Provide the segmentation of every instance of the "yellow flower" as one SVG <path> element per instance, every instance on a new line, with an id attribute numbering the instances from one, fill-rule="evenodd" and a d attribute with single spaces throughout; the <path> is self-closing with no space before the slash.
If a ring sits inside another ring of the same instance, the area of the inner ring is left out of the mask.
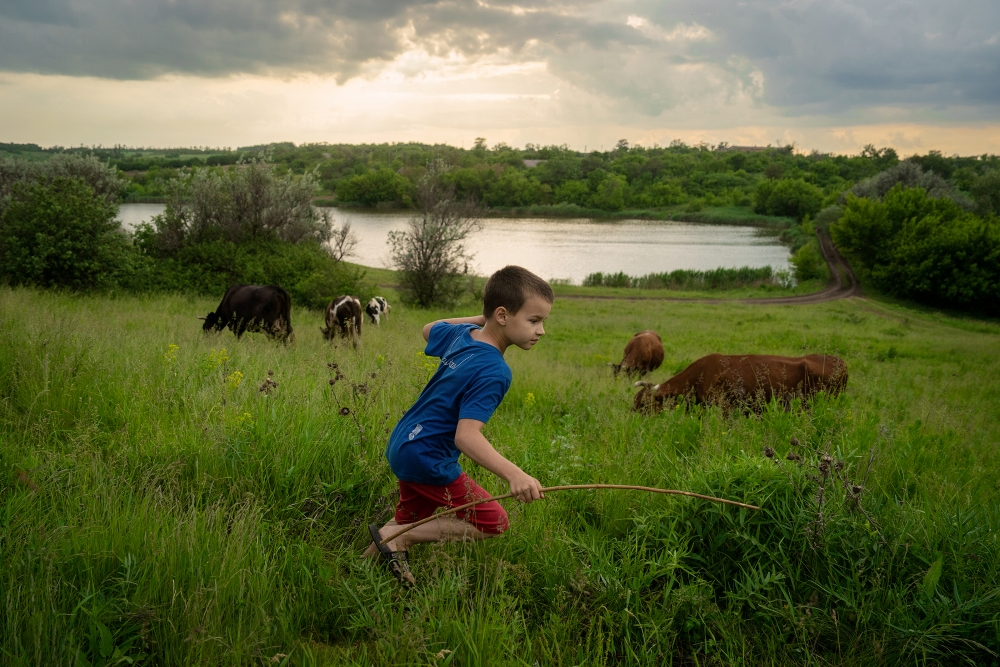
<path id="1" fill-rule="evenodd" d="M 534 406 L 536 401 L 535 397 L 533 393 L 529 392 L 525 396 L 523 400 L 523 407 L 528 410 Z"/>
<path id="2" fill-rule="evenodd" d="M 229 361 L 230 358 L 225 347 L 215 351 L 214 347 L 208 357 L 208 361 L 213 367 L 217 367 Z"/>
<path id="3" fill-rule="evenodd" d="M 164 361 L 169 364 L 175 362 L 177 357 L 177 351 L 179 348 L 179 346 L 175 344 L 169 344 L 167 350 L 163 356 Z"/>
<path id="4" fill-rule="evenodd" d="M 241 372 L 237 370 L 230 374 L 226 379 L 226 387 L 231 390 L 234 390 L 239 387 L 244 377 L 244 376 Z"/>

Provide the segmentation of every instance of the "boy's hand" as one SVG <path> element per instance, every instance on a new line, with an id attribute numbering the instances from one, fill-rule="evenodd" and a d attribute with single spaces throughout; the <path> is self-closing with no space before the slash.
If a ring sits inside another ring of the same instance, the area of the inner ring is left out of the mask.
<path id="1" fill-rule="evenodd" d="M 523 503 L 528 503 L 543 498 L 542 487 L 541 482 L 520 470 L 519 471 L 510 477 L 508 481 L 513 497 Z"/>

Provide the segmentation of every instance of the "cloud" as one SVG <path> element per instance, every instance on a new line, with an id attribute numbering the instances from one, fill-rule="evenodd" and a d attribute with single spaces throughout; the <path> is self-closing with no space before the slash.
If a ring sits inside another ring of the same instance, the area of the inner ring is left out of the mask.
<path id="1" fill-rule="evenodd" d="M 1000 101 L 1000 4 L 994 0 L 908 0 L 581 0 L 141 0 L 0 0 L 0 71 L 148 81 L 169 76 L 273 76 L 287 80 L 305 74 L 331 78 L 341 83 L 357 78 L 371 80 L 386 71 L 417 79 L 450 71 L 457 76 L 482 59 L 497 67 L 544 67 L 563 82 L 606 100 L 611 109 L 654 117 L 718 112 L 753 114 L 766 107 L 787 118 L 827 117 L 869 123 L 890 109 L 924 120 L 991 119 Z"/>

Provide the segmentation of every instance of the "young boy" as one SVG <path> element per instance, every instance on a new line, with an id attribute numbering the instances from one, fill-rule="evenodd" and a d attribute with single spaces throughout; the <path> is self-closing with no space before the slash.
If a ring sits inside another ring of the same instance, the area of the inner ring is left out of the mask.
<path id="1" fill-rule="evenodd" d="M 540 482 L 498 453 L 480 432 L 507 392 L 513 375 L 502 357 L 511 344 L 529 351 L 544 333 L 543 323 L 548 316 L 555 296 L 547 282 L 521 267 L 508 266 L 491 275 L 483 291 L 484 308 L 481 316 L 440 320 L 424 325 L 425 355 L 441 358 L 440 364 L 414 405 L 405 413 L 392 431 L 386 453 L 391 469 L 399 480 L 400 499 L 393 519 L 380 529 L 373 523 L 369 527 L 373 542 L 363 555 L 370 557 L 380 555 L 399 582 L 415 583 L 408 565 L 407 548 L 414 543 L 477 540 L 497 536 L 508 529 L 508 515 L 496 500 L 422 525 L 379 548 L 379 542 L 399 531 L 401 526 L 431 516 L 438 507 L 450 508 L 490 496 L 457 464 L 460 453 L 507 481 L 513 496 L 525 504 L 543 497 Z"/>

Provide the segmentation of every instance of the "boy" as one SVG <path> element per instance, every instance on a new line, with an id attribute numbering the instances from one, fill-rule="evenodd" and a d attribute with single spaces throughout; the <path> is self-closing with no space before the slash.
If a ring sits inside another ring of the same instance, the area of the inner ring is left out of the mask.
<path id="1" fill-rule="evenodd" d="M 391 469 L 399 480 L 400 498 L 394 518 L 380 529 L 373 523 L 369 527 L 373 542 L 363 554 L 368 557 L 379 555 L 399 581 L 412 585 L 415 581 L 409 569 L 407 547 L 422 542 L 479 540 L 502 534 L 509 526 L 506 513 L 496 500 L 422 525 L 379 548 L 379 541 L 399 531 L 401 526 L 430 516 L 439 507 L 447 508 L 490 497 L 457 463 L 460 453 L 507 481 L 515 498 L 526 503 L 542 498 L 541 484 L 497 452 L 481 432 L 508 389 L 513 376 L 502 355 L 511 344 L 529 351 L 541 336 L 555 296 L 547 282 L 521 267 L 508 266 L 491 275 L 483 291 L 484 308 L 481 316 L 440 320 L 424 325 L 425 355 L 441 358 L 440 365 L 414 405 L 408 410 L 393 429 L 386 452 Z"/>

